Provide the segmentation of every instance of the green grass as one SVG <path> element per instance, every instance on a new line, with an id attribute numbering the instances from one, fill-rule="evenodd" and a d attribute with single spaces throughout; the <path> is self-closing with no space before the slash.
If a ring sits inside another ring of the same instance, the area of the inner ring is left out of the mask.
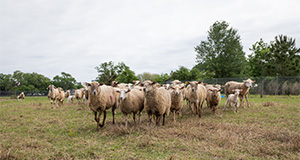
<path id="1" fill-rule="evenodd" d="M 234 114 L 230 106 L 224 111 L 222 111 L 226 99 L 223 98 L 215 116 L 208 107 L 204 107 L 201 119 L 191 115 L 191 111 L 186 107 L 183 111 L 176 124 L 173 123 L 172 116 L 168 116 L 166 125 L 158 127 L 149 127 L 146 113 L 142 113 L 142 123 L 135 126 L 130 118 L 129 129 L 124 129 L 124 118 L 118 108 L 116 119 L 116 125 L 112 124 L 111 110 L 109 111 L 105 126 L 97 132 L 93 114 L 87 107 L 83 108 L 74 104 L 65 104 L 61 107 L 53 109 L 47 97 L 27 97 L 22 101 L 5 97 L 0 97 L 0 159 L 168 159 L 172 158 L 177 159 L 288 159 L 298 159 L 300 155 L 300 98 L 293 96 L 267 96 L 262 99 L 256 96 L 250 96 L 251 108 L 239 108 L 238 114 Z"/>

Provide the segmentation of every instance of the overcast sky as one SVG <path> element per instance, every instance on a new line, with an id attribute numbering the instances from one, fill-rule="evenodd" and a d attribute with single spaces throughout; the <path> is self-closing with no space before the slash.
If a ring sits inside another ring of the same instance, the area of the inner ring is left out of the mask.
<path id="1" fill-rule="evenodd" d="M 300 0 L 285 0 L 281 1 L 273 0 L 214 0 L 210 1 L 190 0 L 72 0 L 0 0 L 0 73 L 11 74 L 16 70 L 28 73 L 36 72 L 52 79 L 56 75 L 65 72 L 70 73 L 77 81 L 82 82 L 90 81 L 96 78 L 97 74 L 95 67 L 104 62 L 112 61 L 116 64 L 122 61 L 137 74 L 145 72 L 158 73 L 168 73 L 179 68 L 179 66 L 184 66 L 190 69 L 196 64 L 196 54 L 194 47 L 207 38 L 207 32 L 212 24 L 218 20 L 224 20 L 237 30 L 246 54 L 250 54 L 249 47 L 261 38 L 268 43 L 281 33 L 295 38 L 298 48 L 300 43 Z"/>

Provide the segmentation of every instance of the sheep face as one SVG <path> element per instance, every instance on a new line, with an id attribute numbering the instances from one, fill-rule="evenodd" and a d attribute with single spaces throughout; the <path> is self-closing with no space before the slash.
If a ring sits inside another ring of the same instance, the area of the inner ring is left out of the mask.
<path id="1" fill-rule="evenodd" d="M 173 88 L 173 93 L 177 96 L 181 94 L 183 92 L 180 90 L 184 89 L 184 86 L 181 87 L 177 85 L 178 86 L 173 86 L 175 87 L 171 86 L 172 90 Z"/>
<path id="2" fill-rule="evenodd" d="M 126 94 L 132 90 L 128 89 L 122 89 L 120 90 L 116 90 L 116 92 L 120 93 L 120 99 L 121 101 L 126 99 L 128 94 Z"/>
<path id="3" fill-rule="evenodd" d="M 249 88 L 253 87 L 253 84 L 252 83 L 256 82 L 251 80 L 251 79 L 247 79 L 249 80 L 245 80 L 243 81 L 246 87 Z"/>
<path id="4" fill-rule="evenodd" d="M 239 95 L 241 91 L 242 92 L 244 90 L 236 89 L 234 91 L 233 89 L 234 94 Z"/>
<path id="5" fill-rule="evenodd" d="M 95 96 L 98 94 L 98 87 L 104 84 L 102 83 L 99 84 L 98 82 L 86 83 L 88 82 L 85 83 L 88 88 L 90 93 Z"/>
<path id="6" fill-rule="evenodd" d="M 154 82 L 150 83 L 144 84 L 144 92 L 146 92 L 147 94 L 147 92 L 157 88 L 156 82 Z"/>
<path id="7" fill-rule="evenodd" d="M 191 85 L 191 89 L 193 93 L 196 89 L 197 91 L 198 85 L 199 84 L 201 84 L 203 82 L 201 81 L 197 82 L 189 82 L 187 83 Z"/>
<path id="8" fill-rule="evenodd" d="M 217 97 L 219 91 L 220 93 L 222 91 L 222 89 L 207 89 L 211 92 L 212 92 L 213 97 Z"/>
<path id="9" fill-rule="evenodd" d="M 52 91 L 57 88 L 53 85 L 49 85 L 48 88 L 51 92 Z"/>

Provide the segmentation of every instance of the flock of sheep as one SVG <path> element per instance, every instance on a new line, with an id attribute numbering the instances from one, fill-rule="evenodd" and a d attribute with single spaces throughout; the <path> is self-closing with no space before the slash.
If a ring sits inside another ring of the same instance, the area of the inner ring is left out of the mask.
<path id="1" fill-rule="evenodd" d="M 150 126 L 152 122 L 152 118 L 156 120 L 156 125 L 160 125 L 162 118 L 162 125 L 164 125 L 166 117 L 171 112 L 173 115 L 173 121 L 176 122 L 176 115 L 179 115 L 183 106 L 184 100 L 192 111 L 193 115 L 197 115 L 201 117 L 202 110 L 204 101 L 206 101 L 207 107 L 211 108 L 214 113 L 221 99 L 221 92 L 223 87 L 226 95 L 226 102 L 224 110 L 228 104 L 233 107 L 234 114 L 239 106 L 239 98 L 242 106 L 244 107 L 244 98 L 246 99 L 248 107 L 250 107 L 247 96 L 250 88 L 255 81 L 248 79 L 241 82 L 230 81 L 226 83 L 225 86 L 217 85 L 209 85 L 204 83 L 195 81 L 183 83 L 179 80 L 175 80 L 170 84 L 161 85 L 156 82 L 154 82 L 147 80 L 143 82 L 134 80 L 135 84 L 131 84 L 119 83 L 114 80 L 110 86 L 97 82 L 85 83 L 85 88 L 83 88 L 76 90 L 74 95 L 71 95 L 69 90 L 65 93 L 61 87 L 56 88 L 54 85 L 49 85 L 48 89 L 49 89 L 48 97 L 50 100 L 51 104 L 57 102 L 57 105 L 62 105 L 65 97 L 67 97 L 68 102 L 73 103 L 73 99 L 77 99 L 77 103 L 82 99 L 89 108 L 93 111 L 97 125 L 97 131 L 104 126 L 106 117 L 106 110 L 112 109 L 113 125 L 115 122 L 115 110 L 119 107 L 125 117 L 125 127 L 127 128 L 128 121 L 127 116 L 129 114 L 133 114 L 134 123 L 136 123 L 136 113 L 138 116 L 138 123 L 140 123 L 140 116 L 143 109 L 147 113 Z M 102 123 L 100 123 L 100 115 L 104 114 Z"/>

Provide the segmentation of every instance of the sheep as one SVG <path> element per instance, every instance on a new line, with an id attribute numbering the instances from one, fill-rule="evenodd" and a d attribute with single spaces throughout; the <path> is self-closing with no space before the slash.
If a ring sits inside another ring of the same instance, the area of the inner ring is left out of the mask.
<path id="1" fill-rule="evenodd" d="M 127 128 L 128 121 L 127 119 L 127 115 L 133 113 L 133 119 L 135 124 L 135 116 L 138 112 L 138 123 L 140 123 L 140 115 L 142 111 L 144 108 L 144 92 L 137 89 L 121 89 L 119 90 L 115 91 L 119 93 L 120 93 L 120 102 L 119 106 L 122 112 L 125 116 L 125 127 Z"/>
<path id="2" fill-rule="evenodd" d="M 83 97 L 84 88 L 82 88 L 75 90 L 75 91 L 74 95 L 77 101 L 77 105 L 78 104 L 82 101 L 81 100 Z"/>
<path id="3" fill-rule="evenodd" d="M 86 82 L 85 84 L 88 88 L 89 97 L 88 101 L 88 105 L 89 107 L 94 113 L 95 118 L 94 118 L 97 124 L 97 131 L 99 131 L 99 127 L 104 127 L 106 116 L 106 110 L 111 108 L 112 110 L 113 120 L 113 124 L 115 124 L 115 110 L 117 106 L 116 96 L 116 92 L 114 91 L 113 87 L 109 86 L 107 86 L 102 83 L 95 82 L 89 83 Z M 100 124 L 100 117 L 103 111 L 104 115 L 102 124 Z M 96 115 L 98 114 L 99 116 Z M 99 115 L 98 113 L 99 111 Z"/>
<path id="4" fill-rule="evenodd" d="M 183 95 L 182 91 L 184 88 L 184 86 L 183 86 L 176 85 L 176 86 L 172 87 L 174 86 L 169 87 L 171 88 L 171 93 L 170 91 L 171 97 L 171 105 L 170 110 L 173 114 L 173 120 L 175 124 L 176 122 L 176 114 L 179 114 L 183 106 Z"/>
<path id="5" fill-rule="evenodd" d="M 223 90 L 221 88 L 225 86 L 223 86 L 218 84 L 214 85 L 206 84 L 205 86 L 207 90 L 210 88 L 214 88 L 212 89 L 216 88 L 220 90 L 220 89 Z M 207 105 L 208 108 L 212 108 L 212 105 L 208 105 L 210 104 L 208 102 Z M 207 93 L 208 93 L 208 92 L 207 91 Z M 207 99 L 206 100 L 207 102 Z"/>
<path id="6" fill-rule="evenodd" d="M 231 91 L 235 93 L 234 94 L 230 94 L 227 99 L 226 102 L 226 103 L 223 110 L 225 111 L 226 107 L 228 104 L 233 107 L 233 110 L 235 114 L 237 111 L 238 106 L 239 108 L 239 99 L 238 101 L 240 93 L 241 92 L 244 90 L 236 89 L 234 90 Z"/>
<path id="7" fill-rule="evenodd" d="M 240 97 L 241 106 L 242 104 L 243 108 L 245 108 L 244 103 L 244 96 L 245 98 L 246 99 L 248 108 L 250 107 L 250 105 L 248 101 L 248 95 L 249 91 L 252 86 L 252 83 L 256 82 L 254 81 L 249 78 L 249 79 L 243 81 L 243 83 L 240 82 L 230 81 L 225 84 L 225 91 L 226 99 L 228 98 L 229 94 L 235 93 L 234 92 L 235 89 L 240 89 L 244 91 L 240 92 L 239 99 Z"/>
<path id="8" fill-rule="evenodd" d="M 60 87 L 56 88 L 58 89 L 58 93 L 56 97 L 57 102 L 58 100 L 58 105 L 62 105 L 65 97 L 65 94 L 62 88 Z"/>
<path id="9" fill-rule="evenodd" d="M 186 82 L 190 85 L 187 88 L 187 97 L 190 103 L 190 106 L 192 109 L 193 114 L 198 114 L 200 118 L 201 117 L 203 104 L 205 99 L 206 99 L 207 93 L 207 91 L 204 85 L 202 85 L 202 81 L 197 82 L 195 81 L 192 82 Z"/>
<path id="10" fill-rule="evenodd" d="M 211 86 L 205 88 L 207 88 L 207 97 L 206 99 L 207 105 L 210 109 L 211 107 L 214 114 L 216 110 L 216 109 L 220 102 L 221 98 L 221 93 L 219 93 L 223 90 L 221 88 L 213 87 L 212 86 L 210 87 Z"/>
<path id="11" fill-rule="evenodd" d="M 57 88 L 53 85 L 49 85 L 48 87 L 49 91 L 48 96 L 49 99 L 51 104 L 55 104 L 56 99 L 59 93 Z"/>
<path id="12" fill-rule="evenodd" d="M 68 98 L 70 95 L 70 90 L 67 90 L 65 94 L 65 98 Z"/>
<path id="13" fill-rule="evenodd" d="M 75 96 L 74 95 L 70 95 L 67 99 L 68 104 L 69 103 L 73 103 L 73 102 L 75 98 Z"/>
<path id="14" fill-rule="evenodd" d="M 17 96 L 18 101 L 23 100 L 21 99 L 25 99 L 25 96 L 24 92 L 21 92 L 20 95 Z"/>
<path id="15" fill-rule="evenodd" d="M 162 115 L 163 116 L 163 120 L 162 125 L 166 124 L 165 123 L 165 119 L 166 115 L 169 115 L 171 104 L 171 96 L 169 92 L 164 88 L 157 85 L 157 82 L 151 82 L 147 81 L 145 85 L 144 83 L 145 89 L 144 87 L 145 97 L 145 103 L 144 101 L 145 111 L 147 112 L 149 119 L 149 126 L 151 125 L 152 119 L 152 115 L 155 115 L 156 117 L 156 125 L 159 126 L 160 124 L 160 120 Z"/>

